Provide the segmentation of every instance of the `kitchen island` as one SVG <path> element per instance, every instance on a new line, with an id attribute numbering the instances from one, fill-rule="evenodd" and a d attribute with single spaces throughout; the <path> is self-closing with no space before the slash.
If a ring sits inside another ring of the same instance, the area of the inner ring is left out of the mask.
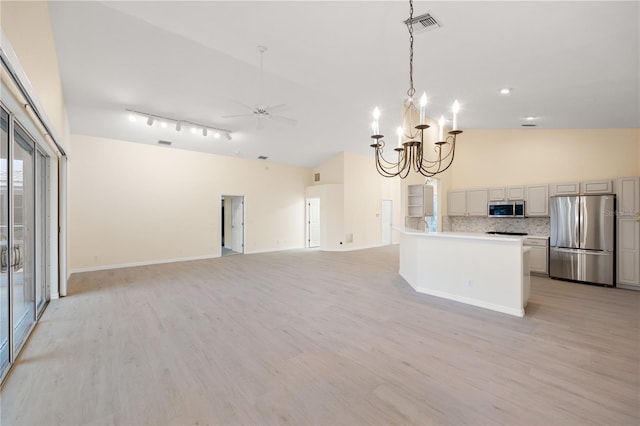
<path id="1" fill-rule="evenodd" d="M 471 233 L 444 232 L 440 233 L 426 233 L 405 231 L 401 233 L 400 250 L 400 275 L 418 292 L 473 305 L 520 317 L 524 316 L 524 311 L 529 295 L 530 280 L 528 259 L 529 247 L 523 247 L 522 238 Z"/>

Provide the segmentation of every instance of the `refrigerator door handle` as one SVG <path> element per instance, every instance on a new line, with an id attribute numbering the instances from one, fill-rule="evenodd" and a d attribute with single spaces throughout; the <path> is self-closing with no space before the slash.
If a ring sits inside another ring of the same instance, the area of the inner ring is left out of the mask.
<path id="1" fill-rule="evenodd" d="M 567 253 L 586 254 L 603 256 L 607 256 L 612 254 L 612 251 L 591 250 L 577 249 L 565 248 L 551 247 L 551 251 L 563 252 Z"/>

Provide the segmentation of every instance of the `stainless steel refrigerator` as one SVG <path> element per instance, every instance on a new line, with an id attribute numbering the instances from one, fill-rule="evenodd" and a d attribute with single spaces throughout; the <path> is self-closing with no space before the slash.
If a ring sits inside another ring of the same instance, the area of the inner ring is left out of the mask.
<path id="1" fill-rule="evenodd" d="M 550 197 L 550 220 L 551 230 L 549 263 L 550 277 L 554 278 L 614 286 L 615 256 L 615 194 L 605 195 L 558 196 Z"/>

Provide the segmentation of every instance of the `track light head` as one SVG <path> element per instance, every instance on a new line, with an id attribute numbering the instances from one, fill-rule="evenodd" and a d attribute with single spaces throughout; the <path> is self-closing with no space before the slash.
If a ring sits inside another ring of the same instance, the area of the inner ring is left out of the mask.
<path id="1" fill-rule="evenodd" d="M 176 122 L 176 131 L 179 132 L 181 131 L 182 124 L 180 123 L 182 122 Z"/>
<path id="2" fill-rule="evenodd" d="M 150 116 L 147 120 L 147 124 L 150 126 L 152 126 L 154 122 L 154 118 Z"/>
<path id="3" fill-rule="evenodd" d="M 207 136 L 208 132 L 207 128 L 203 128 L 202 133 L 203 136 Z"/>
<path id="4" fill-rule="evenodd" d="M 228 133 L 224 133 L 226 134 L 224 135 L 226 139 L 230 141 L 231 139 L 232 141 L 232 137 L 230 132 L 226 132 Z"/>

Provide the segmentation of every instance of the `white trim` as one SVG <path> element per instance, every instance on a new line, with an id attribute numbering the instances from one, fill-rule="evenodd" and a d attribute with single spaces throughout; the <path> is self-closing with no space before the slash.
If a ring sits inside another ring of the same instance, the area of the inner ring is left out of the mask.
<path id="1" fill-rule="evenodd" d="M 432 290 L 421 288 L 416 288 L 412 286 L 416 292 L 450 300 L 491 310 L 515 316 L 524 317 L 525 313 L 524 309 L 516 309 L 481 301 L 477 299 L 474 299 L 436 290 Z"/>
<path id="2" fill-rule="evenodd" d="M 384 247 L 388 247 L 389 245 L 377 244 L 373 244 L 371 245 L 367 245 L 351 247 L 347 247 L 331 249 L 321 248 L 321 251 L 334 252 L 345 252 L 375 248 Z M 394 242 L 390 245 L 397 245 L 400 243 L 398 242 Z"/>
<path id="3" fill-rule="evenodd" d="M 629 290 L 640 291 L 640 285 L 630 284 L 617 283 L 616 286 L 618 288 Z"/>
<path id="4" fill-rule="evenodd" d="M 273 248 L 269 249 L 265 249 L 250 251 L 245 251 L 244 254 L 257 254 L 268 253 L 284 251 L 305 249 L 307 247 L 303 245 L 303 246 L 281 247 Z"/>
<path id="5" fill-rule="evenodd" d="M 198 260 L 202 260 L 220 258 L 220 255 L 204 255 L 202 256 L 197 256 L 181 258 L 168 259 L 164 259 L 145 261 L 128 263 L 124 264 L 104 265 L 89 267 L 72 269 L 71 274 L 77 273 L 98 271 L 134 267 L 161 264 L 182 262 Z"/>

